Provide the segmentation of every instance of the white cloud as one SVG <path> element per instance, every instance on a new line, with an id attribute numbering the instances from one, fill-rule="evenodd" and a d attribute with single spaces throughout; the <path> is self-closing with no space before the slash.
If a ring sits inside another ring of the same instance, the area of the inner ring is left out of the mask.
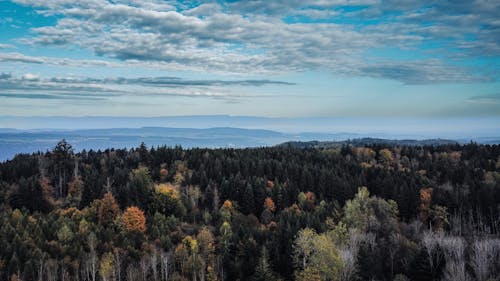
<path id="1" fill-rule="evenodd" d="M 40 77 L 38 76 L 40 75 L 29 73 L 25 73 L 22 77 L 23 80 L 34 81 L 38 81 Z"/>
<path id="2" fill-rule="evenodd" d="M 34 37 L 24 38 L 25 43 L 45 45 L 77 45 L 108 58 L 160 68 L 233 73 L 270 74 L 323 69 L 336 74 L 369 76 L 394 79 L 408 83 L 485 80 L 499 78 L 490 76 L 478 79 L 478 72 L 462 64 L 460 60 L 466 57 L 499 56 L 500 23 L 496 18 L 495 12 L 500 6 L 492 1 L 472 1 L 462 4 L 439 1 L 402 1 L 384 2 L 368 0 L 300 1 L 238 1 L 224 4 L 210 3 L 188 8 L 179 3 L 154 1 L 117 1 L 113 3 L 107 1 L 91 0 L 79 1 L 57 0 L 45 2 L 30 0 L 18 0 L 23 4 L 42 8 L 43 13 L 63 15 L 56 25 L 34 28 Z M 401 62 L 396 58 L 379 58 L 367 57 L 367 52 L 373 48 L 395 48 L 419 50 L 422 45 L 437 42 L 443 46 L 434 49 L 437 54 L 432 63 L 415 60 Z M 289 24 L 282 20 L 286 17 L 302 16 L 310 18 L 310 22 Z M 316 19 L 343 17 L 346 23 L 315 23 Z M 415 76 L 399 75 L 397 71 L 411 71 Z M 363 6 L 350 12 L 345 10 L 345 6 Z M 48 63 L 43 59 L 33 58 L 32 63 Z M 373 65 L 373 60 L 382 60 L 377 66 Z M 368 26 L 363 22 L 375 22 Z M 463 57 L 457 60 L 457 53 Z"/>
<path id="3" fill-rule="evenodd" d="M 128 78 L 120 77 L 114 78 L 66 77 L 53 77 L 47 78 L 31 73 L 26 73 L 20 76 L 16 76 L 6 73 L 0 73 L 0 96 L 4 98 L 47 99 L 53 100 L 60 99 L 68 100 L 72 99 L 79 100 L 101 100 L 124 96 L 135 97 L 139 96 L 146 97 L 181 97 L 221 99 L 233 101 L 260 96 L 255 94 L 247 94 L 243 92 L 245 88 L 272 85 L 290 86 L 295 84 L 286 82 L 271 80 L 192 80 L 175 77 L 142 77 Z"/>
<path id="4" fill-rule="evenodd" d="M 14 49 L 17 48 L 13 45 L 9 44 L 1 44 L 0 42 L 0 49 Z"/>

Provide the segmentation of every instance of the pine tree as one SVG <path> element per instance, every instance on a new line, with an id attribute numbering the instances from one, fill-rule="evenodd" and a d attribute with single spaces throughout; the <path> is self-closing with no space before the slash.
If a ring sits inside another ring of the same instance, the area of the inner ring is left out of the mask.
<path id="1" fill-rule="evenodd" d="M 261 281 L 276 280 L 275 274 L 272 269 L 269 263 L 269 259 L 267 250 L 266 250 L 264 246 L 261 251 L 260 257 L 257 265 L 255 269 L 255 272 L 252 278 L 253 281 Z"/>

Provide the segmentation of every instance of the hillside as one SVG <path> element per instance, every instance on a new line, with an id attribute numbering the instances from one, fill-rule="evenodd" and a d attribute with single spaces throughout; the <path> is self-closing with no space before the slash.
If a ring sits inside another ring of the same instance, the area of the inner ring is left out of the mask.
<path id="1" fill-rule="evenodd" d="M 167 147 L 93 150 L 76 153 L 67 142 L 60 142 L 47 153 L 23 154 L 0 164 L 0 280 L 78 280 L 111 280 L 130 281 L 163 280 L 342 280 L 457 280 L 461 278 L 494 278 L 500 270 L 498 262 L 500 250 L 500 145 L 459 144 L 424 146 L 392 146 L 377 140 L 364 140 L 371 146 L 343 145 L 339 147 L 299 149 L 289 145 L 284 146 L 240 149 L 228 148 L 220 149 Z"/>

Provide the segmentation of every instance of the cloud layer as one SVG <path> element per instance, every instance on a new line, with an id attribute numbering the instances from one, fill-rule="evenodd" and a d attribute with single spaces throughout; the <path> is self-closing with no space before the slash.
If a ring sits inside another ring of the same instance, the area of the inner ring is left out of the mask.
<path id="1" fill-rule="evenodd" d="M 83 0 L 78 2 L 63 0 L 44 1 L 16 0 L 20 4 L 35 7 L 40 14 L 59 17 L 55 25 L 32 28 L 32 35 L 21 39 L 26 44 L 49 46 L 79 46 L 103 57 L 103 61 L 78 61 L 46 58 L 33 58 L 17 53 L 0 53 L 0 61 L 31 63 L 102 65 L 112 64 L 109 59 L 130 64 L 137 64 L 166 69 L 261 75 L 320 70 L 347 76 L 364 76 L 397 80 L 409 84 L 491 81 L 498 80 L 498 63 L 479 66 L 470 62 L 479 59 L 499 58 L 500 52 L 500 21 L 498 17 L 500 2 L 479 0 L 465 1 L 378 1 L 374 0 L 268 1 L 261 0 L 221 2 L 187 5 L 178 2 L 158 1 L 115 1 Z"/>
<path id="2" fill-rule="evenodd" d="M 46 78 L 30 73 L 26 73 L 20 76 L 15 76 L 9 73 L 0 73 L 0 97 L 21 99 L 64 100 L 106 100 L 119 96 L 138 96 L 149 97 L 153 96 L 164 97 L 172 96 L 189 97 L 201 97 L 218 99 L 231 100 L 242 98 L 256 97 L 256 94 L 247 94 L 235 91 L 233 87 L 256 87 L 274 85 L 295 85 L 292 83 L 273 80 L 192 80 L 175 77 L 143 77 L 127 78 L 123 77 L 109 78 L 69 77 L 54 77 Z"/>

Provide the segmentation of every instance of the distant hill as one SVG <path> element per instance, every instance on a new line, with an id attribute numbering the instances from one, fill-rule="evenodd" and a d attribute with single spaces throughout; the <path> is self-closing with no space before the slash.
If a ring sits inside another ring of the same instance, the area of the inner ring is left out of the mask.
<path id="1" fill-rule="evenodd" d="M 102 150 L 110 148 L 127 148 L 136 147 L 143 142 L 149 147 L 162 146 L 174 146 L 179 145 L 185 148 L 201 147 L 206 148 L 235 148 L 289 145 L 296 147 L 337 147 L 345 144 L 358 145 L 384 144 L 393 145 L 435 145 L 461 143 L 466 143 L 470 141 L 466 139 L 459 140 L 437 139 L 431 139 L 423 140 L 370 138 L 354 133 L 287 133 L 263 129 L 250 129 L 229 127 L 197 128 L 145 127 L 139 128 L 82 129 L 74 130 L 54 129 L 20 130 L 0 128 L 0 161 L 10 159 L 19 153 L 30 153 L 51 150 L 61 139 L 65 139 L 73 146 L 76 151 L 87 150 Z M 475 139 L 478 143 L 491 144 L 500 143 L 498 138 Z"/>
<path id="2" fill-rule="evenodd" d="M 59 140 L 65 139 L 78 151 L 85 149 L 102 150 L 110 148 L 126 148 L 137 147 L 142 141 L 148 146 L 173 146 L 180 145 L 185 148 L 201 147 L 208 148 L 234 148 L 272 146 L 288 141 L 305 141 L 313 139 L 324 140 L 344 139 L 355 135 L 315 133 L 301 133 L 295 134 L 283 133 L 271 130 L 234 128 L 230 127 L 220 127 L 201 129 L 189 128 L 147 127 L 137 128 L 86 129 L 72 130 L 26 130 L 0 129 L 0 161 L 10 159 L 18 153 L 30 153 L 49 150 L 53 148 Z"/>
<path id="3" fill-rule="evenodd" d="M 339 147 L 345 145 L 361 146 L 368 145 L 379 145 L 402 146 L 432 146 L 452 144 L 459 144 L 459 141 L 443 139 L 436 139 L 414 140 L 395 140 L 391 139 L 369 138 L 360 138 L 356 139 L 352 139 L 340 141 L 308 141 L 304 142 L 300 141 L 290 141 L 280 144 L 280 146 L 290 146 L 300 148 L 324 148 Z"/>

